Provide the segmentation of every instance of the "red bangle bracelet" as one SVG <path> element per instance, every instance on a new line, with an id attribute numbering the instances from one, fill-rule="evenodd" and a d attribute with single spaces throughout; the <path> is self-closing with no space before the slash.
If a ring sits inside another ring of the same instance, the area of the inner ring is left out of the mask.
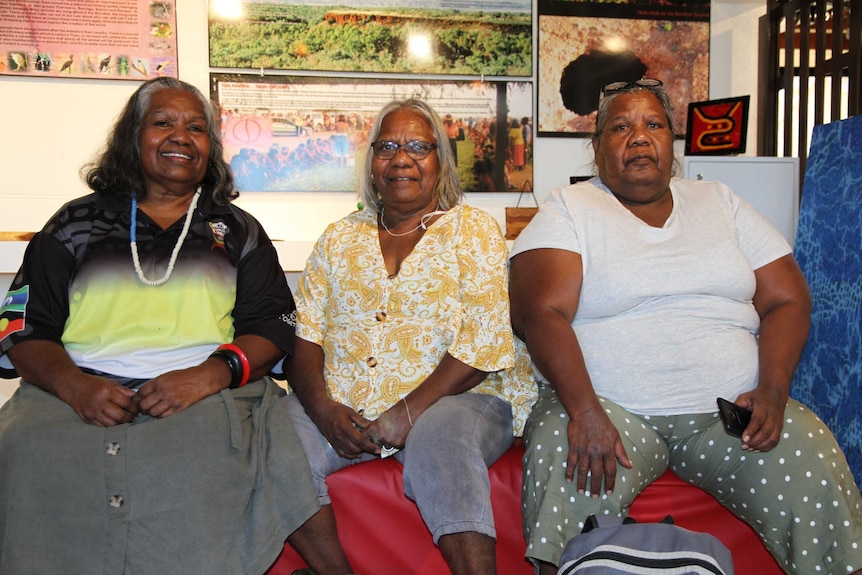
<path id="1" fill-rule="evenodd" d="M 250 365 L 247 357 L 241 348 L 234 344 L 226 343 L 219 346 L 216 350 L 223 350 L 230 351 L 236 354 L 240 360 L 242 367 L 242 378 L 237 387 L 241 387 L 247 383 L 250 377 Z"/>

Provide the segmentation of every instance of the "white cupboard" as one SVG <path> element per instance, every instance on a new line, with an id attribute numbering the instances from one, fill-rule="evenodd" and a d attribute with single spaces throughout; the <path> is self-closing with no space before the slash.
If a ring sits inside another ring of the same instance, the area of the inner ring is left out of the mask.
<path id="1" fill-rule="evenodd" d="M 777 227 L 793 247 L 794 244 L 798 219 L 800 198 L 798 158 L 714 156 L 685 156 L 683 160 L 684 175 L 690 179 L 717 180 L 726 184 L 738 195 L 750 203 Z"/>

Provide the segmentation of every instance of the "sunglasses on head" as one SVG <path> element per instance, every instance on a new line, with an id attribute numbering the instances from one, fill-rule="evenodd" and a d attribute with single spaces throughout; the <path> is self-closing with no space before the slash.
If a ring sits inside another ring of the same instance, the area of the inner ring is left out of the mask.
<path id="1" fill-rule="evenodd" d="M 657 88 L 663 85 L 662 81 L 654 79 L 644 78 L 633 82 L 625 81 L 618 81 L 607 84 L 601 89 L 602 94 L 606 94 L 618 91 L 637 88 Z"/>

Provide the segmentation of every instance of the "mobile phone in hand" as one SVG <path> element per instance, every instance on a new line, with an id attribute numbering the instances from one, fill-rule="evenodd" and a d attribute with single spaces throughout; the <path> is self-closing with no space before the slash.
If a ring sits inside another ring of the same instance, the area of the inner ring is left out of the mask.
<path id="1" fill-rule="evenodd" d="M 751 415 L 751 411 L 725 399 L 718 397 L 717 401 L 719 413 L 727 433 L 737 437 L 741 437 L 743 432 L 750 422 Z"/>

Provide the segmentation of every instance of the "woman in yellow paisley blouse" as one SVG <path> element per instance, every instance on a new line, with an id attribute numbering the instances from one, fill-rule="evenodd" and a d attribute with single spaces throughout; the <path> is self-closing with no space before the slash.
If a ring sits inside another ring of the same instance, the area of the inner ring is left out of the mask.
<path id="1" fill-rule="evenodd" d="M 329 226 L 318 241 L 299 283 L 296 358 L 289 382 L 294 393 L 285 399 L 309 457 L 323 508 L 305 526 L 319 533 L 318 541 L 335 556 L 343 557 L 325 482 L 326 475 L 347 466 L 390 454 L 402 462 L 405 491 L 415 502 L 453 574 L 495 574 L 495 535 L 487 469 L 520 434 L 535 393 L 528 358 L 511 332 L 507 286 L 506 245 L 496 221 L 485 212 L 463 205 L 453 155 L 440 117 L 423 101 L 407 100 L 386 104 L 371 129 L 360 192 L 365 208 Z M 352 572 L 347 560 L 343 559 L 344 573 Z"/>

